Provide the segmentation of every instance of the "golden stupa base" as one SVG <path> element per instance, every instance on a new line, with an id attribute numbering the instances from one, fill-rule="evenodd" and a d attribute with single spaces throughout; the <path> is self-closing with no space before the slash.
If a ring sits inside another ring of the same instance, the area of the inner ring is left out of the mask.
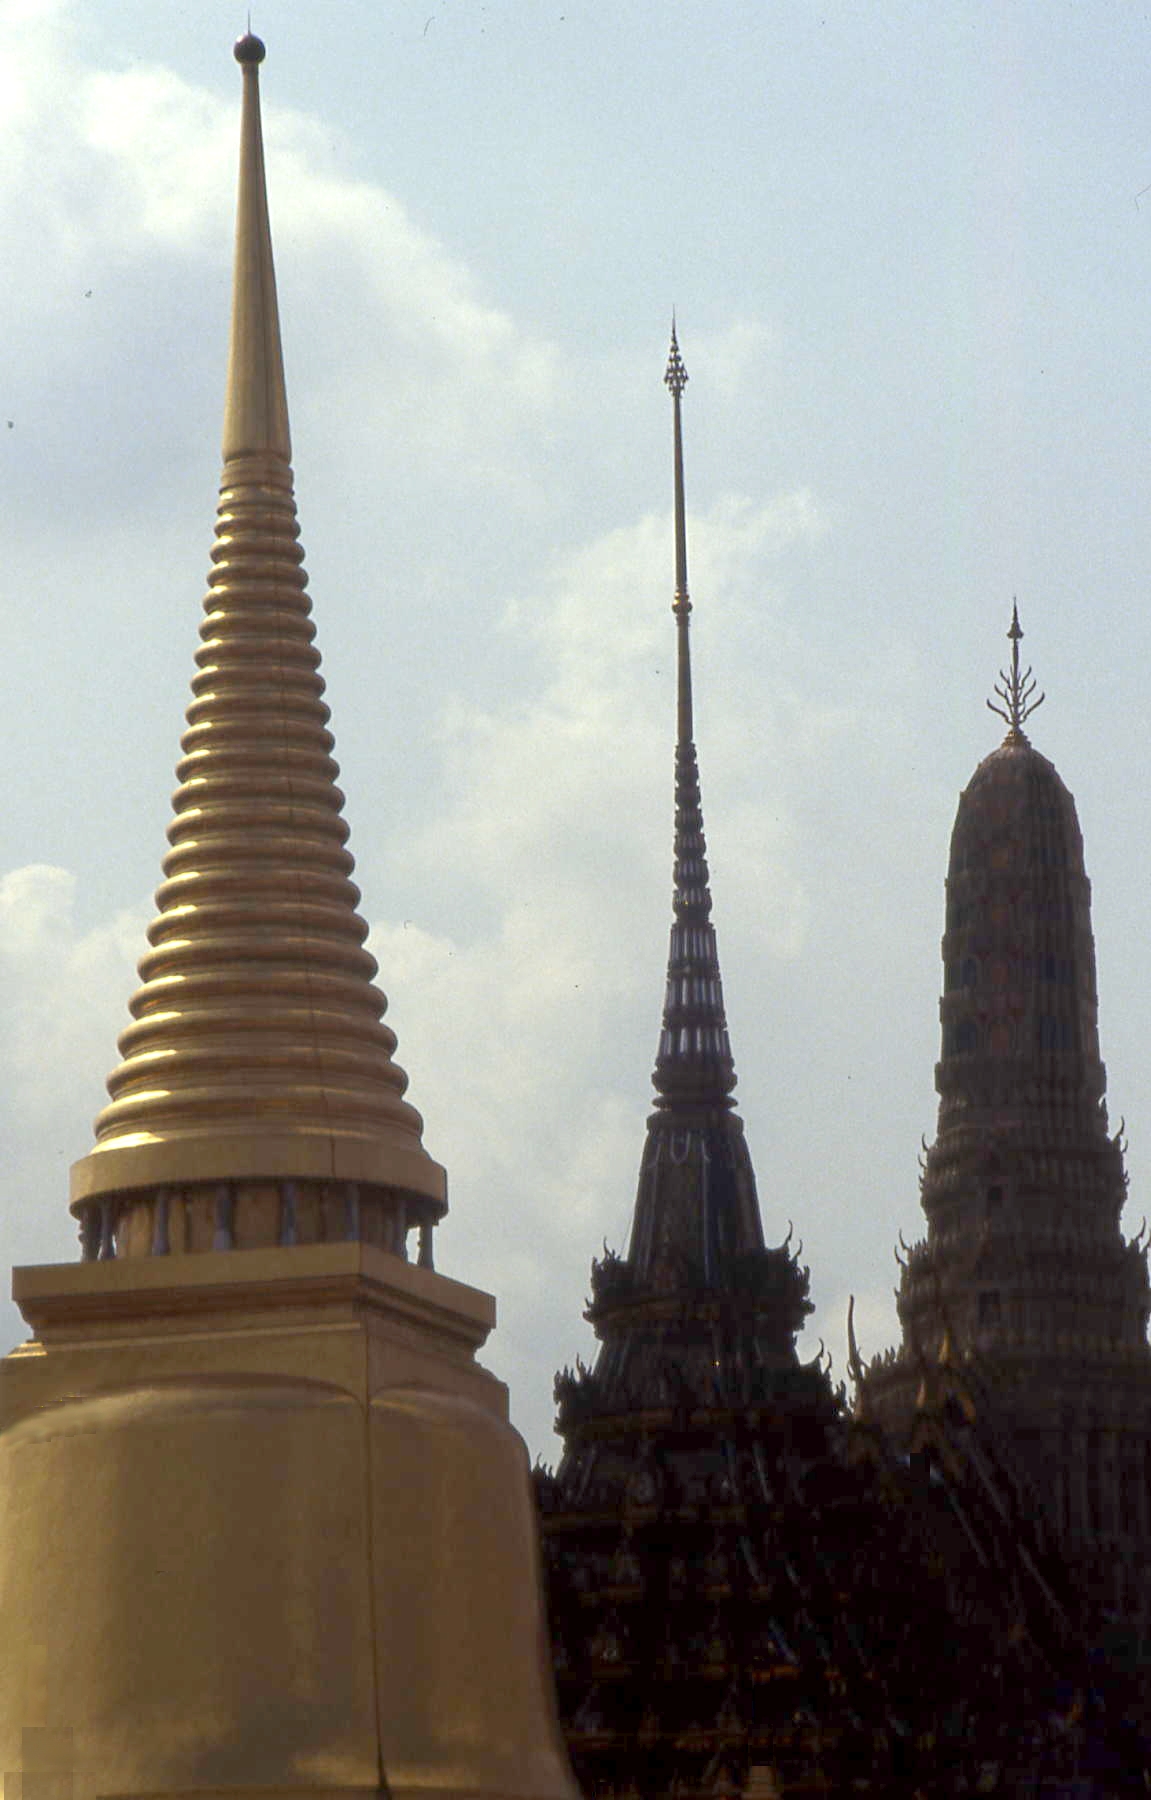
<path id="1" fill-rule="evenodd" d="M 36 1337 L 0 1364 L 0 1763 L 5 1800 L 93 1800 L 96 1795 L 334 1800 L 387 1791 L 395 1799 L 575 1800 L 555 1717 L 543 1639 L 534 1515 L 523 1445 L 507 1421 L 505 1388 L 474 1360 L 495 1318 L 490 1297 L 366 1244 L 342 1243 L 17 1269 L 13 1292 Z"/>

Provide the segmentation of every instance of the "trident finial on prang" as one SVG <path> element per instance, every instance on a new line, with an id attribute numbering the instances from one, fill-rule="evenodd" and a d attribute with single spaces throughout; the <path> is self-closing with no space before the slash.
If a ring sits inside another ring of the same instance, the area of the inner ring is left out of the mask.
<path id="1" fill-rule="evenodd" d="M 1007 635 L 1012 642 L 1011 672 L 1000 671 L 1000 682 L 995 687 L 994 692 L 1003 705 L 998 705 L 991 698 L 986 701 L 988 708 L 1005 720 L 1009 727 L 1008 738 L 1018 741 L 1024 740 L 1022 724 L 1045 700 L 1045 692 L 1034 698 L 1037 685 L 1030 667 L 1020 672 L 1019 642 L 1023 635 L 1019 622 L 1017 604 L 1013 601 L 1012 624 Z"/>

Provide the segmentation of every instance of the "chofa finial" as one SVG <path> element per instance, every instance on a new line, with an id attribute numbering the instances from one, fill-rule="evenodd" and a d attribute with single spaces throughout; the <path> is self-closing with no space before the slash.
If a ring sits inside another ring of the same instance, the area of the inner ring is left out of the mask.
<path id="1" fill-rule="evenodd" d="M 1013 600 L 1012 624 L 1007 635 L 1012 643 L 1011 673 L 1002 670 L 994 691 L 1002 706 L 989 698 L 986 703 L 989 709 L 1005 720 L 1009 727 L 1008 738 L 1014 740 L 1024 740 L 1023 723 L 1045 700 L 1045 692 L 1035 697 L 1037 685 L 1030 667 L 1021 672 L 1020 664 L 1019 643 L 1024 634 L 1019 623 L 1017 603 Z"/>

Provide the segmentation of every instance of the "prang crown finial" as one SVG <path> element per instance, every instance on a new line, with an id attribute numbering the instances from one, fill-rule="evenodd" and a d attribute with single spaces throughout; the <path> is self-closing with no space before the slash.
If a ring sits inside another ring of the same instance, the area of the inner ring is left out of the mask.
<path id="1" fill-rule="evenodd" d="M 1007 635 L 1012 643 L 1011 673 L 1001 670 L 999 683 L 995 685 L 994 691 L 1002 706 L 989 698 L 985 704 L 1008 724 L 1008 741 L 1026 741 L 1022 728 L 1024 722 L 1045 700 L 1045 692 L 1034 698 L 1037 685 L 1030 667 L 1022 672 L 1020 666 L 1019 643 L 1024 634 L 1019 623 L 1017 604 L 1013 599 L 1012 623 Z"/>
<path id="2" fill-rule="evenodd" d="M 673 316 L 669 357 L 664 379 L 665 384 L 676 399 L 681 396 L 687 384 L 688 375 L 679 350 L 676 333 L 675 320 Z"/>

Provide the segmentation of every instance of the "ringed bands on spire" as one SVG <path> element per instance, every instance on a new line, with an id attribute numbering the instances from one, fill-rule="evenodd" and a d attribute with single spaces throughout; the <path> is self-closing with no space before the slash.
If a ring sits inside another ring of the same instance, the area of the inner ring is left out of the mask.
<path id="1" fill-rule="evenodd" d="M 402 1253 L 410 1224 L 421 1229 L 421 1260 L 430 1260 L 430 1226 L 445 1208 L 443 1172 L 422 1147 L 420 1115 L 403 1099 L 407 1077 L 394 1059 L 396 1039 L 387 1026 L 353 874 L 297 525 L 260 121 L 258 71 L 265 47 L 250 32 L 235 45 L 243 86 L 234 291 L 218 521 L 162 884 L 118 1065 L 108 1080 L 111 1101 L 96 1121 L 96 1146 L 73 1168 L 72 1191 L 86 1256 L 138 1255 L 362 1237 Z"/>

